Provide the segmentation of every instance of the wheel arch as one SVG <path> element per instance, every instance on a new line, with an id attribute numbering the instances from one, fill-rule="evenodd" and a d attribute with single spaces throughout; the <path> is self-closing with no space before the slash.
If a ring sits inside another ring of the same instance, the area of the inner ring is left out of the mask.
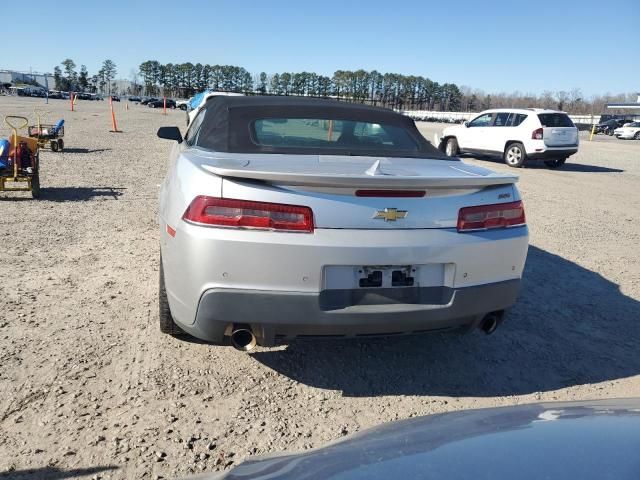
<path id="1" fill-rule="evenodd" d="M 517 143 L 521 144 L 526 154 L 526 147 L 523 141 L 514 139 L 510 140 L 505 141 L 504 147 L 502 152 L 505 153 L 509 146 L 515 143 Z"/>

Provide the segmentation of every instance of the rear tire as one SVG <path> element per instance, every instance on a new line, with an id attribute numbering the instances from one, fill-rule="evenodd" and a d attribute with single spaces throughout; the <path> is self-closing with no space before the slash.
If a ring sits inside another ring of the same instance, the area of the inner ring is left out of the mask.
<path id="1" fill-rule="evenodd" d="M 636 140 L 640 140 L 640 131 L 636 132 L 633 138 Z"/>
<path id="2" fill-rule="evenodd" d="M 166 291 L 162 261 L 162 257 L 160 257 L 159 278 L 159 319 L 160 331 L 163 333 L 175 336 L 185 333 L 175 324 L 171 314 Z"/>
<path id="3" fill-rule="evenodd" d="M 56 141 L 51 141 L 50 143 L 50 147 L 53 152 L 57 152 L 59 147 L 58 142 Z"/>
<path id="4" fill-rule="evenodd" d="M 445 152 L 446 156 L 450 157 L 454 157 L 458 155 L 459 154 L 459 150 L 458 143 L 456 138 L 449 138 L 446 143 L 445 150 Z"/>
<path id="5" fill-rule="evenodd" d="M 522 167 L 526 159 L 526 153 L 523 143 L 515 142 L 508 145 L 505 150 L 503 158 L 506 164 L 511 167 L 516 168 Z"/>
<path id="6" fill-rule="evenodd" d="M 40 196 L 40 190 L 39 175 L 36 173 L 31 179 L 31 195 L 33 199 L 38 199 Z"/>
<path id="7" fill-rule="evenodd" d="M 552 169 L 556 169 L 561 167 L 565 164 L 566 160 L 566 158 L 561 158 L 563 159 L 545 160 L 544 162 L 547 167 Z"/>

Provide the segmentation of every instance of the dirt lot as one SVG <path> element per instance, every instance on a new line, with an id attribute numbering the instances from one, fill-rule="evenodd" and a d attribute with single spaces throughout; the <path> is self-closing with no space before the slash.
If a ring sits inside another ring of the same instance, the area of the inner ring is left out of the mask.
<path id="1" fill-rule="evenodd" d="M 157 327 L 158 234 L 156 224 L 158 186 L 165 172 L 170 143 L 154 137 L 158 126 L 184 123 L 184 112 L 173 111 L 167 116 L 145 107 L 115 104 L 122 134 L 109 133 L 108 103 L 80 101 L 74 114 L 68 110 L 68 101 L 51 100 L 49 120 L 66 119 L 66 153 L 42 153 L 42 200 L 33 201 L 20 194 L 0 194 L 0 473 L 0 478 L 82 476 L 88 478 L 167 478 L 223 469 L 255 454 L 311 448 L 360 429 L 401 418 L 452 410 L 540 401 L 640 396 L 640 253 L 640 143 L 599 137 L 594 143 L 583 141 L 580 152 L 560 171 L 536 167 L 519 170 L 531 233 L 531 243 L 521 297 L 505 325 L 489 338 L 479 332 L 464 336 L 439 334 L 419 337 L 349 341 L 302 342 L 245 355 L 232 349 L 162 336 Z M 0 97 L 0 114 L 29 114 L 42 100 Z M 509 167 L 494 161 L 467 160 L 505 172 Z M 430 140 L 440 125 L 423 124 L 419 126 Z"/>

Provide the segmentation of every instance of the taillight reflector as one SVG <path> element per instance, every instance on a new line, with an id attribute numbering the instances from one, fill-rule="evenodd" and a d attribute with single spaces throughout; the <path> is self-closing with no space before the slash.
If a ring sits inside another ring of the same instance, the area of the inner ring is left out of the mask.
<path id="1" fill-rule="evenodd" d="M 425 191 L 409 190 L 356 190 L 355 194 L 359 197 L 378 197 L 401 198 L 417 198 L 424 197 L 426 193 Z"/>
<path id="2" fill-rule="evenodd" d="M 183 215 L 183 220 L 193 223 L 214 226 L 305 232 L 311 233 L 314 229 L 312 211 L 309 207 L 230 199 L 226 199 L 204 196 L 198 196 L 191 203 Z"/>
<path id="3" fill-rule="evenodd" d="M 538 128 L 532 132 L 532 139 L 540 140 L 544 138 L 543 137 L 544 132 L 543 128 Z"/>
<path id="4" fill-rule="evenodd" d="M 525 225 L 526 221 L 524 207 L 521 201 L 507 203 L 467 207 L 460 209 L 458 217 L 457 229 L 460 232 L 505 228 Z"/>

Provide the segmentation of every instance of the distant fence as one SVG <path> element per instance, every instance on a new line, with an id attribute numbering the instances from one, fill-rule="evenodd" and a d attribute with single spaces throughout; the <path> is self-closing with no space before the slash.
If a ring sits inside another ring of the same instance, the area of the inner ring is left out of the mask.
<path id="1" fill-rule="evenodd" d="M 479 114 L 476 112 L 448 112 L 421 110 L 402 110 L 401 113 L 417 121 L 439 122 L 450 123 L 461 123 L 470 120 Z M 598 124 L 600 120 L 600 115 L 568 115 L 577 126 Z"/>

